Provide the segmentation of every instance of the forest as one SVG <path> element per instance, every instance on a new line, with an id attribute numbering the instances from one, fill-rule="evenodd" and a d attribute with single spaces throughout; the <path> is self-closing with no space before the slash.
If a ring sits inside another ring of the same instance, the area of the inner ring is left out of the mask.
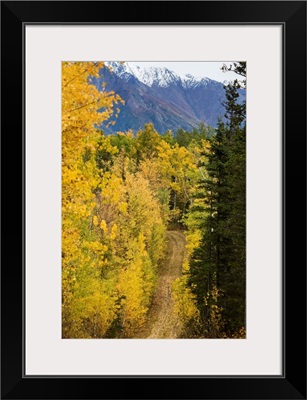
<path id="1" fill-rule="evenodd" d="M 180 129 L 159 134 L 152 123 L 145 124 L 138 132 L 128 131 L 107 135 L 99 127 L 117 115 L 124 102 L 118 94 L 107 90 L 107 85 L 100 91 L 91 82 L 91 78 L 98 77 L 102 68 L 107 68 L 103 62 L 62 62 L 62 338 L 115 338 L 120 339 L 143 338 L 246 338 L 246 103 L 238 101 L 240 88 L 246 88 L 246 62 L 233 62 L 231 66 L 221 65 L 227 75 L 227 68 L 237 73 L 238 79 L 225 86 L 225 111 L 215 129 L 203 123 L 190 131 Z"/>

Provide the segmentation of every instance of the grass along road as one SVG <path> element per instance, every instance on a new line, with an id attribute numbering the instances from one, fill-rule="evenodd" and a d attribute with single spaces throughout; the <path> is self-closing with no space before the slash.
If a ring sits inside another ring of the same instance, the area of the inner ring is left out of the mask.
<path id="1" fill-rule="evenodd" d="M 186 241 L 183 232 L 179 231 L 167 231 L 167 247 L 165 259 L 161 262 L 156 290 L 153 299 L 148 315 L 147 321 L 137 336 L 140 338 L 160 339 L 165 338 L 175 338 L 179 336 L 180 332 L 180 323 L 173 311 L 173 304 L 171 287 L 174 280 L 182 274 L 182 265 L 185 253 L 185 249 Z"/>

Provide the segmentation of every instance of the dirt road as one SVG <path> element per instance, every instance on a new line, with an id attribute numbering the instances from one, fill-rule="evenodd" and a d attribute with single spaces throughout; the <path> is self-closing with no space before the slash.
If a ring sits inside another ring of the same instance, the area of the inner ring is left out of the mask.
<path id="1" fill-rule="evenodd" d="M 173 311 L 173 303 L 171 289 L 172 282 L 181 274 L 183 261 L 185 253 L 185 248 L 186 242 L 183 232 L 179 231 L 167 231 L 167 247 L 166 256 L 161 265 L 159 270 L 159 274 L 156 291 L 154 295 L 151 307 L 149 311 L 147 322 L 143 328 L 141 333 L 142 337 L 162 339 L 163 338 L 177 338 L 180 332 L 180 324 L 176 316 Z"/>

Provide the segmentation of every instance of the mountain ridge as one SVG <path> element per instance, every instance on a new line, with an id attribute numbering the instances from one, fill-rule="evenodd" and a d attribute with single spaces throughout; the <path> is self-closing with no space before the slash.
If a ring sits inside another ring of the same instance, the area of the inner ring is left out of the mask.
<path id="1" fill-rule="evenodd" d="M 155 67 L 144 68 L 129 63 L 107 62 L 105 68 L 101 69 L 99 78 L 92 78 L 92 82 L 99 90 L 114 91 L 125 101 L 125 105 L 119 105 L 120 111 L 118 118 L 110 118 L 115 124 L 108 127 L 104 125 L 100 127 L 107 134 L 131 129 L 136 132 L 147 123 L 153 123 L 157 131 L 161 134 L 169 130 L 176 131 L 180 128 L 190 130 L 202 123 L 215 127 L 219 117 L 223 117 L 225 111 L 223 105 L 225 98 L 225 92 L 223 84 L 206 77 L 196 77 L 190 74 L 180 76 L 167 68 Z M 245 90 L 241 89 L 239 94 L 242 102 L 245 98 Z M 103 82 L 107 82 L 107 86 L 101 87 Z"/>

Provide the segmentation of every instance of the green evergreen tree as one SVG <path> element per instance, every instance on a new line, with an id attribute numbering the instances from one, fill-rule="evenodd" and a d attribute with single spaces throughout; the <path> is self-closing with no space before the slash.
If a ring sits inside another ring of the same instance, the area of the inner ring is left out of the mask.
<path id="1" fill-rule="evenodd" d="M 210 294 L 214 287 L 218 289 L 224 286 L 224 277 L 228 267 L 228 262 L 231 256 L 232 247 L 231 244 L 231 238 L 226 228 L 229 217 L 231 204 L 230 197 L 230 190 L 228 184 L 228 174 L 227 165 L 229 158 L 229 130 L 225 124 L 219 121 L 216 133 L 210 140 L 211 146 L 206 167 L 208 175 L 208 179 L 203 179 L 199 182 L 198 189 L 198 193 L 205 193 L 204 201 L 205 205 L 203 216 L 203 222 L 199 226 L 202 232 L 202 237 L 201 246 L 194 250 L 190 265 L 190 273 L 189 282 L 192 292 L 196 295 L 198 307 L 203 321 L 204 329 L 204 333 L 209 335 L 212 329 L 209 318 L 210 312 L 210 308 L 217 305 L 215 298 L 211 298 Z M 194 207 L 191 212 L 199 211 Z"/>
<path id="2" fill-rule="evenodd" d="M 241 327 L 245 326 L 246 320 L 245 314 L 246 312 L 246 106 L 245 102 L 238 104 L 238 91 L 242 86 L 246 87 L 246 79 L 240 84 L 237 80 L 226 88 L 226 116 L 230 132 L 230 147 L 229 159 L 227 163 L 227 170 L 229 171 L 228 184 L 230 191 L 231 206 L 228 218 L 227 233 L 231 237 L 232 249 L 231 256 L 228 261 L 228 268 L 225 277 L 225 284 L 223 289 L 226 296 L 220 298 L 225 324 L 225 328 L 230 332 L 237 332 Z M 242 62 L 235 65 L 235 71 L 246 78 L 246 64 Z"/>
<path id="3" fill-rule="evenodd" d="M 229 337 L 245 326 L 245 296 L 246 258 L 245 254 L 246 242 L 245 232 L 246 226 L 246 144 L 245 103 L 238 103 L 240 83 L 236 80 L 225 88 L 226 93 L 225 110 L 226 123 L 219 121 L 215 136 L 211 137 L 211 146 L 206 166 L 208 177 L 200 182 L 198 188 L 198 193 L 205 193 L 204 201 L 206 205 L 203 215 L 203 222 L 199 224 L 202 234 L 201 245 L 193 252 L 190 264 L 190 273 L 188 283 L 196 297 L 202 320 L 204 334 L 210 336 L 210 332 L 216 330 L 216 321 L 210 321 L 210 310 L 214 306 L 220 310 L 222 319 L 221 323 L 225 334 Z M 240 73 L 244 73 L 243 63 L 239 63 Z M 215 287 L 220 295 L 210 295 Z M 200 211 L 192 207 L 191 212 Z"/>

